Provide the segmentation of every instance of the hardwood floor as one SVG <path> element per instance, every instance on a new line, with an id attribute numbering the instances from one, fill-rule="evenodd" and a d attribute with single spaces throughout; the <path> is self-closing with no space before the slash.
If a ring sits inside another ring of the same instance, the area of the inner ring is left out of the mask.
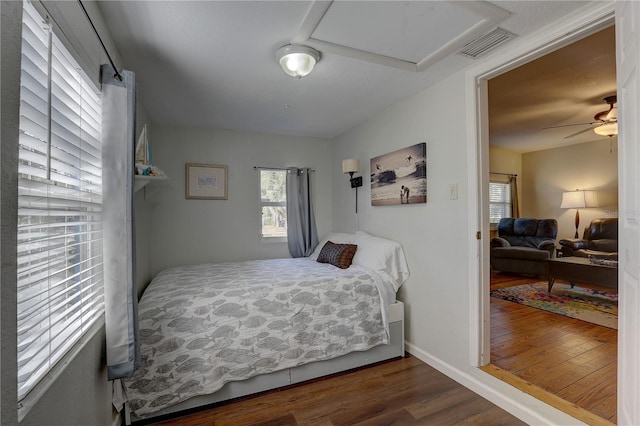
<path id="1" fill-rule="evenodd" d="M 272 426 L 315 425 L 319 426 L 362 425 L 524 425 L 523 422 L 414 357 L 409 356 L 303 384 L 268 392 L 178 418 L 157 423 L 164 426 L 237 425 Z"/>
<path id="2" fill-rule="evenodd" d="M 616 423 L 617 397 L 616 393 L 617 379 L 617 330 L 611 329 L 491 297 L 491 364 L 543 390 L 551 393 L 612 423 Z M 494 274 L 491 280 L 492 289 L 532 282 L 540 280 L 511 276 L 504 274 Z M 597 418 L 588 423 L 596 423 Z"/>

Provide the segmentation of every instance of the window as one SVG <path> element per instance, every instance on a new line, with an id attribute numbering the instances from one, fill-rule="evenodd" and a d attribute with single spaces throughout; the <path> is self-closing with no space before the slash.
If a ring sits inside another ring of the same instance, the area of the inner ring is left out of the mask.
<path id="1" fill-rule="evenodd" d="M 507 217 L 511 217 L 512 215 L 511 187 L 509 183 L 501 182 L 489 182 L 489 216 L 492 229 L 496 229 L 497 225 L 501 218 Z"/>
<path id="2" fill-rule="evenodd" d="M 102 196 L 101 157 L 101 102 L 99 93 L 46 22 L 30 3 L 24 1 L 22 47 L 18 195 L 18 262 L 17 266 L 18 304 L 18 400 L 24 397 L 103 314 L 102 232 L 101 227 Z"/>
<path id="3" fill-rule="evenodd" d="M 287 233 L 286 189 L 286 178 L 287 170 L 260 169 L 260 187 L 261 219 L 261 237 L 273 241 L 286 241 Z"/>

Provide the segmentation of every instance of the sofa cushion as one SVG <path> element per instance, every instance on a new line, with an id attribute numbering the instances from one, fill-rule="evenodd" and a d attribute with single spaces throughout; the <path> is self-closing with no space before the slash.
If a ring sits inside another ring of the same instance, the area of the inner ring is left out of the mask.
<path id="1" fill-rule="evenodd" d="M 587 240 L 596 240 L 605 239 L 618 241 L 618 218 L 598 218 L 592 220 L 589 225 L 585 229 L 583 238 Z"/>
<path id="2" fill-rule="evenodd" d="M 526 237 L 527 236 L 536 236 L 539 221 L 536 219 L 524 218 L 514 219 L 513 231 L 513 235 L 516 236 Z"/>
<path id="3" fill-rule="evenodd" d="M 498 236 L 508 241 L 513 246 L 522 246 L 536 248 L 543 240 L 555 240 L 557 235 L 557 221 L 553 219 L 517 218 L 518 219 L 508 218 L 502 218 L 498 225 Z"/>
<path id="4" fill-rule="evenodd" d="M 557 235 L 557 221 L 554 219 L 542 219 L 537 221 L 537 225 L 536 236 L 537 238 L 548 239 L 555 239 Z"/>
<path id="5" fill-rule="evenodd" d="M 539 250 L 535 248 L 525 247 L 517 246 L 519 247 L 494 247 L 491 253 L 491 257 L 498 258 L 517 259 L 524 260 L 543 261 L 550 258 L 549 252 L 545 250 Z"/>
<path id="6" fill-rule="evenodd" d="M 616 252 L 618 249 L 618 240 L 608 239 L 599 239 L 597 240 L 592 240 L 589 248 L 590 249 L 605 252 Z"/>

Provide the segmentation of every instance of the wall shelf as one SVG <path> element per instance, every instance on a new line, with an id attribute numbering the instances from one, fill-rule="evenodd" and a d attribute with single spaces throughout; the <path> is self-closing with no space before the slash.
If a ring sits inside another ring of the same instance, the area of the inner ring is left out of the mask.
<path id="1" fill-rule="evenodd" d="M 143 188 L 148 184 L 169 183 L 170 179 L 165 176 L 154 176 L 134 175 L 134 192 L 136 192 Z"/>

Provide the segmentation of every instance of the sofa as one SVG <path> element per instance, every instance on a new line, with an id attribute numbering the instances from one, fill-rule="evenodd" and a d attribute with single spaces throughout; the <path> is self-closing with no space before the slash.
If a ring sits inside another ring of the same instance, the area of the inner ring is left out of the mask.
<path id="1" fill-rule="evenodd" d="M 490 259 L 491 267 L 496 271 L 507 272 L 525 275 L 538 276 L 545 276 L 547 272 L 547 264 L 546 260 L 554 257 L 558 226 L 556 219 L 515 218 L 502 218 L 498 225 L 498 236 L 491 239 Z"/>
<path id="2" fill-rule="evenodd" d="M 592 257 L 613 260 L 618 260 L 618 218 L 599 218 L 593 220 L 584 230 L 582 239 L 562 239 L 559 241 L 561 253 L 563 257 L 571 256 L 584 257 Z"/>

